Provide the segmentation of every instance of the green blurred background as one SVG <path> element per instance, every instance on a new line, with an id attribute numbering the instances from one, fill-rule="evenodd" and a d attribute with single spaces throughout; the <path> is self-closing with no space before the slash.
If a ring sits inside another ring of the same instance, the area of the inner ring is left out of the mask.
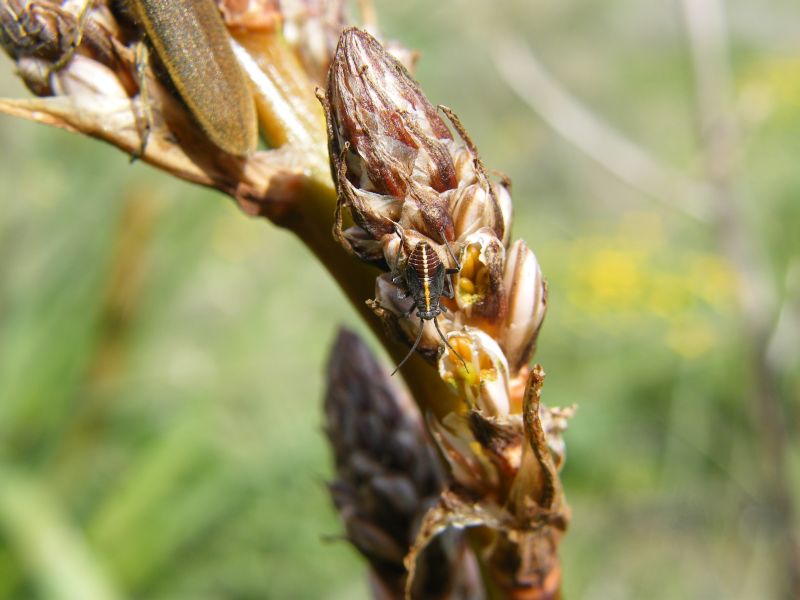
<path id="1" fill-rule="evenodd" d="M 223 196 L 180 183 L 97 142 L 0 116 L 0 599 L 113 597 L 158 599 L 367 598 L 362 565 L 349 546 L 334 539 L 341 531 L 323 484 L 332 474 L 320 424 L 326 352 L 340 323 L 367 332 L 330 279 L 298 241 L 267 223 L 245 217 Z M 536 357 L 548 373 L 544 400 L 553 405 L 580 404 L 567 436 L 568 458 L 563 477 L 574 520 L 561 548 L 567 598 L 767 598 L 776 596 L 782 566 L 775 563 L 776 536 L 762 503 L 759 445 L 753 423 L 731 266 L 720 254 L 712 231 L 626 186 L 548 128 L 502 81 L 490 53 L 500 39 L 520 35 L 562 83 L 601 117 L 674 167 L 694 176 L 702 173 L 694 120 L 692 75 L 681 16 L 677 4 L 616 0 L 482 3 L 472 0 L 377 2 L 386 35 L 422 52 L 417 75 L 433 102 L 452 106 L 470 131 L 488 166 L 507 172 L 514 181 L 515 234 L 535 249 L 550 285 L 549 310 Z M 741 168 L 735 180 L 748 232 L 762 250 L 770 283 L 782 301 L 798 301 L 788 272 L 800 264 L 800 8 L 794 0 L 728 3 L 737 112 L 743 132 Z M 800 332 L 789 321 L 779 337 L 780 389 L 791 441 L 787 461 L 795 496 L 800 496 L 800 449 L 796 439 L 800 390 Z M 0 60 L 0 96 L 27 96 L 5 57 Z"/>

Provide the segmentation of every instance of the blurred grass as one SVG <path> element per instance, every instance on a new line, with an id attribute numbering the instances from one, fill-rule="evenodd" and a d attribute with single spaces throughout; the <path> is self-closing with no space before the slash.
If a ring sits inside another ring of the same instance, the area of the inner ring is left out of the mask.
<path id="1" fill-rule="evenodd" d="M 0 524 L 0 598 L 57 598 L 52 582 L 70 575 L 124 598 L 365 598 L 361 564 L 344 544 L 322 540 L 341 531 L 323 488 L 330 464 L 320 430 L 322 370 L 329 343 L 340 321 L 366 332 L 324 272 L 289 234 L 242 215 L 222 196 L 180 184 L 95 142 L 1 117 L 0 133 L 0 473 L 11 473 L 46 506 L 37 527 L 25 527 L 6 509 Z M 731 288 L 731 272 L 706 229 L 646 201 L 559 139 L 519 102 L 497 76 L 487 49 L 509 31 L 525 37 L 556 77 L 593 109 L 667 162 L 696 174 L 700 168 L 693 132 L 690 71 L 676 6 L 617 0 L 537 4 L 513 0 L 498 8 L 468 0 L 447 0 L 432 8 L 425 2 L 378 3 L 386 33 L 423 51 L 417 75 L 433 101 L 453 107 L 472 134 L 488 166 L 506 171 L 514 180 L 515 232 L 535 249 L 550 283 L 549 311 L 536 358 L 548 372 L 544 398 L 555 406 L 578 402 L 581 408 L 567 435 L 569 455 L 563 478 L 575 518 L 562 548 L 568 598 L 766 598 L 776 587 L 769 551 L 775 540 L 763 508 L 742 353 Z M 750 228 L 768 259 L 775 287 L 785 294 L 784 272 L 800 255 L 800 172 L 795 168 L 800 142 L 800 46 L 795 31 L 800 9 L 790 0 L 774 0 L 762 9 L 742 1 L 730 3 L 738 109 L 745 135 L 743 169 L 737 178 Z M 800 495 L 800 449 L 797 443 L 800 332 L 789 332 L 788 376 L 781 383 L 792 435 L 792 484 Z M 63 530 L 50 552 L 75 557 L 75 543 L 86 560 L 67 573 L 32 544 Z M 0 69 L 0 95 L 25 96 L 4 57 Z"/>

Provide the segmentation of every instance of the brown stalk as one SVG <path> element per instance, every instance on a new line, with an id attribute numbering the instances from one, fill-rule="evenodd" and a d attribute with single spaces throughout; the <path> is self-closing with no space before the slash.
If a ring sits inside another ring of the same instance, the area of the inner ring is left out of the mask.
<path id="1" fill-rule="evenodd" d="M 695 81 L 696 126 L 701 146 L 713 218 L 713 228 L 720 250 L 737 272 L 737 296 L 745 358 L 750 372 L 749 387 L 745 393 L 750 405 L 763 472 L 764 501 L 771 514 L 771 529 L 780 540 L 777 562 L 783 564 L 784 580 L 781 591 L 786 598 L 800 598 L 800 542 L 787 462 L 789 448 L 784 407 L 790 399 L 781 397 L 779 383 L 782 375 L 768 357 L 769 344 L 778 315 L 777 303 L 767 275 L 768 270 L 746 225 L 739 205 L 742 201 L 736 185 L 741 150 L 739 129 L 733 108 L 733 90 L 724 3 L 720 0 L 683 0 L 682 3 Z"/>

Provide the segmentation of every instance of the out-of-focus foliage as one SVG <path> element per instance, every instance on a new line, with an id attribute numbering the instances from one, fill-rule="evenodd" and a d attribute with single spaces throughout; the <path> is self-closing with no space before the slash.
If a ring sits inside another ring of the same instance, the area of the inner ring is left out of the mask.
<path id="1" fill-rule="evenodd" d="M 360 563 L 346 544 L 327 541 L 341 532 L 322 485 L 331 467 L 320 429 L 323 361 L 338 322 L 360 326 L 333 284 L 297 241 L 261 221 L 246 219 L 224 197 L 180 184 L 97 143 L 3 117 L 0 121 L 0 542 L 0 598 L 364 598 Z M 421 50 L 418 77 L 429 97 L 458 111 L 488 164 L 506 171 L 514 181 L 516 231 L 535 250 L 551 287 L 549 307 L 536 358 L 546 369 L 545 403 L 581 405 L 568 433 L 564 486 L 575 516 L 562 547 L 568 598 L 763 598 L 776 575 L 770 561 L 773 539 L 762 509 L 757 456 L 734 301 L 732 268 L 719 254 L 709 230 L 633 192 L 551 132 L 503 84 L 489 55 L 496 40 L 510 33 L 524 37 L 561 82 L 607 120 L 671 165 L 693 174 L 701 172 L 693 126 L 691 73 L 676 5 L 607 0 L 538 3 L 451 1 L 378 3 L 385 33 Z M 788 0 L 763 5 L 741 1 L 729 3 L 738 114 L 743 128 L 743 157 L 736 181 L 748 226 L 768 260 L 775 289 L 786 294 L 785 271 L 800 258 L 800 142 L 800 8 Z M 796 439 L 800 390 L 800 332 L 788 331 L 779 350 L 789 370 L 781 383 L 793 441 L 789 458 L 795 493 L 800 495 L 800 451 Z M 2 58 L 0 95 L 26 95 Z"/>

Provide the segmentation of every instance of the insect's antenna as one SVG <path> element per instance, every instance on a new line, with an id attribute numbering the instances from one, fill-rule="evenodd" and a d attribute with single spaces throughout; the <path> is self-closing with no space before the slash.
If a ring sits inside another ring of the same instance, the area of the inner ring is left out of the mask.
<path id="1" fill-rule="evenodd" d="M 395 232 L 400 239 L 403 250 L 406 250 L 407 246 L 407 240 L 406 240 L 402 226 L 398 223 L 392 221 Z"/>
<path id="2" fill-rule="evenodd" d="M 438 319 L 434 318 L 433 321 L 436 329 L 445 345 L 456 355 L 463 364 L 468 373 L 469 367 L 464 359 L 451 345 L 448 341 L 439 327 L 438 323 Z"/>
<path id="3" fill-rule="evenodd" d="M 411 349 L 404 359 L 399 363 L 395 369 L 391 374 L 392 377 L 406 362 L 414 352 L 420 341 L 424 330 L 424 321 L 420 318 L 420 325 L 419 332 L 415 341 Z"/>

